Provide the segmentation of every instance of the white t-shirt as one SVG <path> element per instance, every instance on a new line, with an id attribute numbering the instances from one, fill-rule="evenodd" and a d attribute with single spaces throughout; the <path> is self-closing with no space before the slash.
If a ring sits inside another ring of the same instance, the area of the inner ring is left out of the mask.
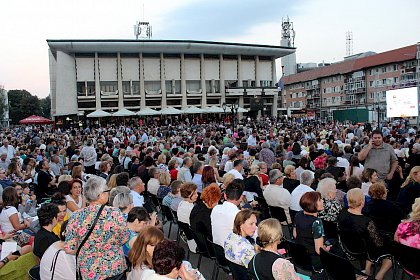
<path id="1" fill-rule="evenodd" d="M 57 258 L 55 265 L 54 276 L 54 280 L 65 280 L 76 279 L 76 274 L 75 276 L 76 268 L 76 262 L 75 255 L 66 254 L 64 250 L 60 251 L 56 257 L 56 254 L 59 249 L 59 245 L 60 241 L 58 241 L 49 246 L 45 252 L 40 262 L 40 275 L 41 279 L 51 279 L 52 273 L 52 269 L 55 258 Z"/>
<path id="2" fill-rule="evenodd" d="M 177 212 L 178 220 L 189 225 L 190 225 L 190 214 L 194 206 L 194 204 L 184 200 L 180 202 Z"/>
<path id="3" fill-rule="evenodd" d="M 82 206 L 82 197 L 80 194 L 79 199 L 79 203 L 75 203 L 77 202 L 69 195 L 66 195 L 65 198 L 66 198 L 66 202 L 70 202 L 70 201 L 76 204 L 79 208 L 79 210 Z M 72 215 L 73 211 L 69 210 L 69 208 L 67 208 L 67 213 L 69 217 Z"/>
<path id="4" fill-rule="evenodd" d="M 15 207 L 11 206 L 6 206 L 8 207 L 3 208 L 0 214 L 0 224 L 2 231 L 7 233 L 12 231 L 15 229 L 10 221 L 9 217 L 13 215 L 14 214 L 18 214 L 19 221 L 21 220 L 21 216 L 20 214 Z"/>

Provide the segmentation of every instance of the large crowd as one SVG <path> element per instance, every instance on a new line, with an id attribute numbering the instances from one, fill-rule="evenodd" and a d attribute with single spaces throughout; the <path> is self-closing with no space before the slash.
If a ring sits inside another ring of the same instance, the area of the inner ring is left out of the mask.
<path id="1" fill-rule="evenodd" d="M 315 279 L 330 273 L 325 256 L 360 262 L 353 272 L 358 279 L 385 279 L 387 273 L 397 269 L 394 253 L 396 244 L 420 250 L 420 131 L 406 122 L 376 124 L 366 123 L 324 123 L 317 121 L 267 118 L 258 120 L 245 119 L 234 124 L 209 120 L 205 122 L 197 118 L 162 122 L 151 119 L 137 123 L 91 125 L 86 127 L 20 126 L 1 129 L 0 166 L 0 240 L 1 244 L 0 279 L 27 279 L 28 272 L 37 279 L 205 279 L 200 270 L 201 255 L 215 260 L 212 279 L 227 279 L 229 274 L 238 279 Z M 200 254 L 196 268 L 187 260 L 190 253 Z M 295 255 L 298 250 L 309 262 L 304 268 Z M 172 224 L 176 230 L 176 238 L 171 238 Z M 415 272 L 405 271 L 413 277 Z"/>

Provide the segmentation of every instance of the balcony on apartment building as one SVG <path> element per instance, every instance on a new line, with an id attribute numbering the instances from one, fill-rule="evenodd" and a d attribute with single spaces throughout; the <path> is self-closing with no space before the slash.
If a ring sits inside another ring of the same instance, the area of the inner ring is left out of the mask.
<path id="1" fill-rule="evenodd" d="M 307 104 L 306 108 L 309 109 L 319 109 L 321 108 L 321 104 L 319 103 L 309 103 L 311 104 Z"/>
<path id="2" fill-rule="evenodd" d="M 317 99 L 321 98 L 321 95 L 319 91 L 313 91 L 315 92 L 309 91 L 307 94 L 307 99 Z"/>

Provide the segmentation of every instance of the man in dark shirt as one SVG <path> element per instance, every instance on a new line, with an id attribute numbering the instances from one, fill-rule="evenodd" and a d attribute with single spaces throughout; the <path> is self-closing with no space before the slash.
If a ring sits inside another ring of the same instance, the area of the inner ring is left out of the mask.
<path id="1" fill-rule="evenodd" d="M 327 160 L 328 167 L 326 168 L 326 172 L 332 174 L 337 182 L 337 188 L 344 190 L 346 190 L 346 183 L 345 185 L 346 180 L 346 176 L 344 168 L 338 167 L 337 166 L 337 158 L 335 157 L 329 157 Z"/>
<path id="2" fill-rule="evenodd" d="M 57 205 L 50 203 L 47 204 L 44 204 L 38 209 L 37 214 L 41 228 L 35 235 L 33 252 L 35 256 L 37 256 L 40 261 L 44 253 L 48 248 L 52 244 L 60 239 L 51 231 L 56 225 L 58 221 L 58 217 L 59 210 Z"/>
<path id="3" fill-rule="evenodd" d="M 38 173 L 37 181 L 37 185 L 35 188 L 35 193 L 37 197 L 37 200 L 38 204 L 42 202 L 42 198 L 44 198 L 48 197 L 51 193 L 53 188 L 55 188 L 56 184 L 55 179 L 50 173 L 50 168 L 48 160 L 43 160 L 39 163 L 40 167 L 40 171 Z"/>

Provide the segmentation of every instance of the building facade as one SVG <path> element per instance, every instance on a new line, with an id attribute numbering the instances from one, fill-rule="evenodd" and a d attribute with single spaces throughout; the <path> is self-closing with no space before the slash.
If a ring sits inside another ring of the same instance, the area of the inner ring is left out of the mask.
<path id="1" fill-rule="evenodd" d="M 110 112 L 125 108 L 135 111 L 148 107 L 159 110 L 168 106 L 183 109 L 191 105 L 203 108 L 215 105 L 238 103 L 240 107 L 248 109 L 263 109 L 263 113 L 277 115 L 278 93 L 276 85 L 276 59 L 294 53 L 296 48 L 289 47 L 198 41 L 154 40 L 47 40 L 49 48 L 51 101 L 53 116 L 76 115 L 84 115 L 98 109 Z M 263 104 L 263 108 L 255 105 L 255 100 L 260 100 L 257 104 Z"/>
<path id="2" fill-rule="evenodd" d="M 8 92 L 1 84 L 0 86 L 0 102 L 2 102 L 2 104 L 0 105 L 2 108 L 2 113 L 0 116 L 0 126 L 3 127 L 8 127 L 9 125 L 10 120 L 9 117 L 9 107 L 8 96 Z"/>
<path id="3" fill-rule="evenodd" d="M 419 49 L 417 45 L 409 46 L 385 52 L 352 59 L 347 59 L 342 62 L 292 75 L 283 77 L 284 88 L 281 95 L 280 102 L 283 109 L 288 108 L 287 112 L 290 116 L 294 114 L 324 119 L 331 119 L 333 110 L 341 110 L 359 108 L 368 109 L 371 120 L 384 120 L 386 116 L 386 91 L 394 89 L 417 86 L 420 69 L 419 60 Z"/>

